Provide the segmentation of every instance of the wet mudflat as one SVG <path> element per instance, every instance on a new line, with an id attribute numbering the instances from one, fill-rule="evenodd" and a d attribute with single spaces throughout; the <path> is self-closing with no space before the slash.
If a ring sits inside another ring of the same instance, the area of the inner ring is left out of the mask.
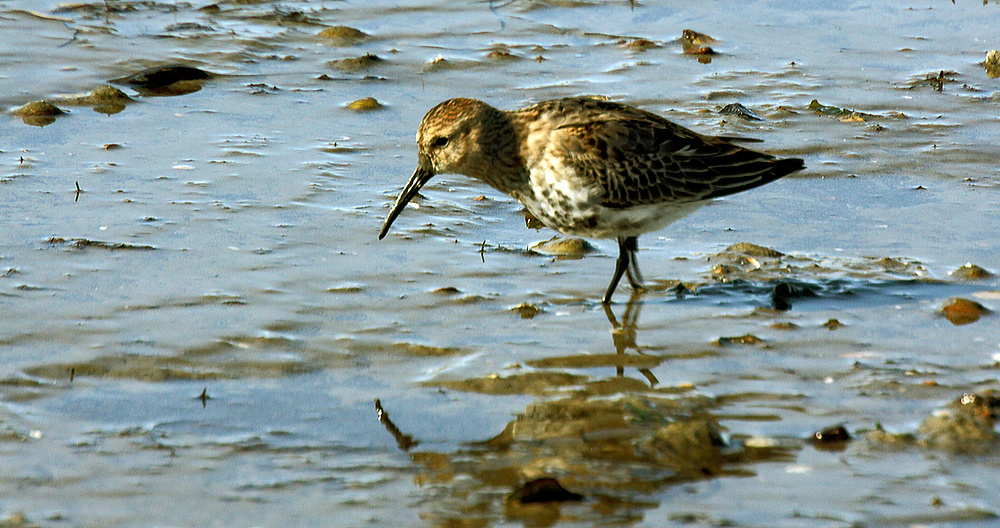
<path id="1" fill-rule="evenodd" d="M 982 525 L 1000 514 L 995 476 L 1000 462 L 996 432 L 1000 291 L 997 222 L 1000 199 L 1000 83 L 990 71 L 1000 4 L 958 1 L 849 5 L 814 2 L 665 3 L 541 2 L 434 3 L 250 2 L 0 2 L 0 101 L 0 435 L 0 520 L 11 526 L 785 526 Z M 591 94 L 639 106 L 703 133 L 763 140 L 750 148 L 806 160 L 807 170 L 749 193 L 725 198 L 640 241 L 640 263 L 651 291 L 629 301 L 626 287 L 607 310 L 598 303 L 618 254 L 614 242 L 550 242 L 552 231 L 527 227 L 519 204 L 461 175 L 436 177 L 378 243 L 380 222 L 417 161 L 413 137 L 424 111 L 450 96 L 476 97 L 505 110 L 556 97 Z"/>

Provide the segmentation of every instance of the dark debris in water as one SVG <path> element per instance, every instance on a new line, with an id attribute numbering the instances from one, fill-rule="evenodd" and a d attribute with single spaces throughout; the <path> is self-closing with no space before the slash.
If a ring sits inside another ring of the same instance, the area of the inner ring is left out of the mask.
<path id="1" fill-rule="evenodd" d="M 836 450 L 843 450 L 853 438 L 845 426 L 841 425 L 836 425 L 821 429 L 812 434 L 808 440 L 818 449 L 835 451 Z"/>
<path id="2" fill-rule="evenodd" d="M 942 92 L 945 85 L 958 82 L 956 78 L 959 74 L 951 70 L 941 70 L 936 72 L 925 74 L 921 77 L 914 79 L 909 82 L 909 88 L 912 89 L 927 86 L 931 87 L 934 91 Z"/>
<path id="3" fill-rule="evenodd" d="M 509 499 L 523 504 L 534 503 L 564 502 L 571 501 L 580 501 L 584 499 L 583 495 L 572 492 L 564 488 L 555 478 L 547 477 L 543 477 L 526 482 L 510 495 Z"/>
<path id="4" fill-rule="evenodd" d="M 139 245 L 124 243 L 117 243 L 94 240 L 83 238 L 73 238 L 51 237 L 45 240 L 47 243 L 55 245 L 68 245 L 78 249 L 95 248 L 115 251 L 116 250 L 155 250 L 155 246 L 145 245 Z"/>
<path id="5" fill-rule="evenodd" d="M 771 291 L 771 304 L 774 309 L 780 311 L 786 311 L 791 309 L 793 299 L 816 297 L 816 289 L 810 285 L 797 285 L 789 281 L 783 281 L 777 283 Z"/>
<path id="6" fill-rule="evenodd" d="M 420 443 L 411 435 L 403 433 L 388 416 L 381 403 L 380 399 L 376 399 L 374 403 L 377 417 L 379 421 L 383 426 L 393 437 L 400 449 L 405 452 Z"/>
<path id="7" fill-rule="evenodd" d="M 761 346 L 765 345 L 765 341 L 758 337 L 751 334 L 746 334 L 746 335 L 734 337 L 719 337 L 713 344 L 717 346 L 746 345 L 757 346 Z"/>
<path id="8" fill-rule="evenodd" d="M 211 78 L 211 74 L 198 68 L 177 64 L 150 68 L 124 77 L 110 80 L 110 82 L 151 89 L 161 88 L 179 81 L 198 80 L 206 80 Z"/>
<path id="9" fill-rule="evenodd" d="M 836 106 L 823 104 L 814 98 L 808 105 L 808 109 L 818 114 L 833 117 L 845 122 L 866 122 L 870 120 L 878 118 L 876 115 L 862 112 L 856 110 L 838 107 Z"/>
<path id="10" fill-rule="evenodd" d="M 727 115 L 732 115 L 748 121 L 764 121 L 764 119 L 757 114 L 740 103 L 731 103 L 722 107 L 719 111 L 720 114 Z"/>

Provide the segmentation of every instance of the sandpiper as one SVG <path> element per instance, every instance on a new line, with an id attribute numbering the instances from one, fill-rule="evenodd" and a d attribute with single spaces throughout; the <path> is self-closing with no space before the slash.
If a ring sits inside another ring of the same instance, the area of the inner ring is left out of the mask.
<path id="1" fill-rule="evenodd" d="M 424 185 L 436 174 L 455 173 L 475 178 L 516 199 L 545 225 L 565 235 L 617 239 L 619 251 L 614 274 L 602 302 L 607 305 L 624 274 L 635 291 L 643 288 L 636 257 L 638 235 L 659 229 L 689 214 L 712 199 L 757 187 L 804 168 L 803 160 L 794 158 L 781 159 L 737 146 L 722 138 L 701 135 L 647 111 L 595 98 L 579 97 L 545 101 L 516 111 L 502 111 L 476 99 L 456 98 L 441 102 L 426 114 L 417 130 L 418 164 L 385 220 L 378 238 L 382 240 L 399 214 Z"/>

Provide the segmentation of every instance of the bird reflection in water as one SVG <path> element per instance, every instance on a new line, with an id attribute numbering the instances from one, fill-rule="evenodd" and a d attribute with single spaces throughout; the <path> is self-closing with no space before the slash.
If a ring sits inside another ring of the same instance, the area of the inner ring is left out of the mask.
<path id="1" fill-rule="evenodd" d="M 636 329 L 643 302 L 642 297 L 644 290 L 633 291 L 622 316 L 622 322 L 618 321 L 610 305 L 606 304 L 602 305 L 609 322 L 612 326 L 613 343 L 618 355 L 625 355 L 629 349 L 634 349 L 639 355 L 644 355 L 641 348 L 636 342 Z M 659 384 L 659 381 L 649 368 L 639 366 L 637 370 L 648 380 L 651 388 Z M 623 378 L 625 372 L 625 361 L 616 364 L 616 375 Z"/>

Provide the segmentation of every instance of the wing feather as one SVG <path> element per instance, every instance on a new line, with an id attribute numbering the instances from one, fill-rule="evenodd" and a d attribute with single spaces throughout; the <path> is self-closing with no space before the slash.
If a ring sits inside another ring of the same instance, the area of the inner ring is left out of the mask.
<path id="1" fill-rule="evenodd" d="M 702 135 L 675 124 L 655 114 L 619 104 L 593 99 L 580 98 L 563 101 L 567 111 L 563 115 L 566 121 L 558 126 L 553 139 L 559 142 L 566 155 L 566 161 L 584 181 L 594 182 L 604 194 L 603 206 L 618 208 L 664 202 L 685 202 L 705 200 L 739 192 L 765 184 L 804 167 L 802 159 L 780 159 L 735 145 L 723 139 Z"/>

